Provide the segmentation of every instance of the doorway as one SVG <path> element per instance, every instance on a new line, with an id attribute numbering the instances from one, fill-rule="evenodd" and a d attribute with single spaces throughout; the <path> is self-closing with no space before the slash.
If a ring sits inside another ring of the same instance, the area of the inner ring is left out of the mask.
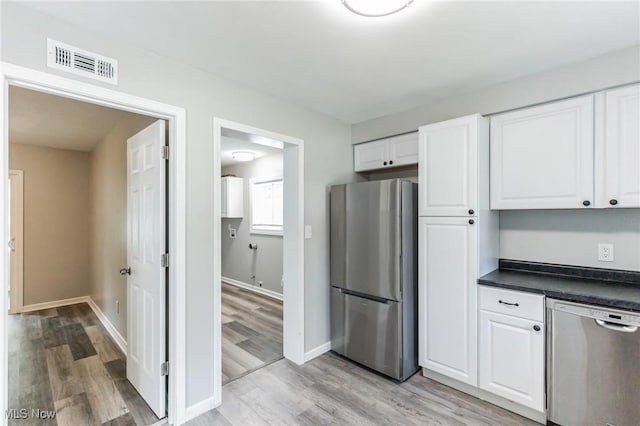
<path id="1" fill-rule="evenodd" d="M 263 179 L 253 180 L 254 189 L 261 190 L 256 185 L 264 184 L 263 189 L 276 190 L 281 184 L 282 198 L 282 278 L 281 282 L 282 306 L 282 353 L 284 357 L 298 364 L 304 364 L 304 190 L 304 157 L 303 140 L 230 121 L 215 118 L 214 123 L 214 143 L 213 158 L 214 188 L 220 188 L 214 199 L 214 241 L 217 255 L 214 260 L 214 369 L 217 373 L 214 384 L 214 407 L 221 403 L 223 375 L 222 364 L 222 267 L 221 263 L 222 253 L 221 241 L 232 233 L 233 225 L 227 218 L 222 222 L 223 204 L 222 167 L 223 141 L 230 136 L 250 143 L 254 152 L 267 151 L 274 148 L 282 150 L 282 176 L 263 176 Z M 258 276 L 252 281 L 253 272 L 251 268 L 245 268 L 243 272 L 252 282 L 248 284 L 260 289 Z M 265 232 L 273 231 L 278 224 L 270 217 L 263 220 L 270 223 L 262 224 Z M 256 250 L 247 244 L 247 250 Z M 270 292 L 278 294 L 277 288 Z M 259 242 L 256 251 L 261 251 Z"/>
<path id="2" fill-rule="evenodd" d="M 164 120 L 104 107 L 19 87 L 9 87 L 9 167 L 16 170 L 12 179 L 11 214 L 12 246 L 23 250 L 23 260 L 11 263 L 11 283 L 16 275 L 23 285 L 9 291 L 14 314 L 9 320 L 9 394 L 9 419 L 28 418 L 37 409 L 54 412 L 58 425 L 115 421 L 148 425 L 165 417 L 166 379 L 159 372 L 166 352 L 165 327 L 165 271 L 160 265 L 160 254 L 165 252 L 165 164 L 161 149 L 166 140 Z M 16 230 L 24 222 L 23 238 Z M 24 190 L 18 191 L 22 179 Z"/>
<path id="3" fill-rule="evenodd" d="M 283 311 L 282 307 L 283 269 L 283 142 L 223 128 L 222 132 L 221 155 L 221 211 L 222 227 L 221 231 L 222 315 L 222 380 L 223 385 L 283 358 Z"/>
<path id="4" fill-rule="evenodd" d="M 10 87 L 19 87 L 49 94 L 61 95 L 65 98 L 79 100 L 95 105 L 99 105 L 129 112 L 141 113 L 166 121 L 168 125 L 167 135 L 173 156 L 168 162 L 169 201 L 168 206 L 170 220 L 168 226 L 167 242 L 172 254 L 172 264 L 166 273 L 173 285 L 168 286 L 169 295 L 168 300 L 169 317 L 168 326 L 169 344 L 168 353 L 174 363 L 168 377 L 168 407 L 169 423 L 179 423 L 185 420 L 185 376 L 184 355 L 185 339 L 184 332 L 175 332 L 183 329 L 185 318 L 184 295 L 185 272 L 184 268 L 185 228 L 184 202 L 185 190 L 185 113 L 183 109 L 56 76 L 9 64 L 1 63 L 2 83 L 0 87 L 0 94 L 4 101 L 0 106 L 3 118 L 3 149 L 0 153 L 0 172 L 8 176 L 8 159 L 9 145 L 7 128 L 9 112 L 7 108 Z M 3 235 L 9 242 L 8 216 L 10 203 L 8 178 L 1 187 L 4 206 L 1 213 L 4 224 Z M 4 380 L 0 381 L 0 403 L 3 413 L 8 405 L 7 375 Z M 10 257 L 8 251 L 1 265 L 5 284 L 9 281 Z M 1 314 L 0 321 L 6 349 L 8 344 L 7 316 Z M 144 355 L 157 360 L 166 359 L 165 351 L 151 351 Z M 0 358 L 4 367 L 3 374 L 7 374 L 7 350 L 0 351 Z M 8 292 L 2 292 L 2 306 L 8 307 Z"/>

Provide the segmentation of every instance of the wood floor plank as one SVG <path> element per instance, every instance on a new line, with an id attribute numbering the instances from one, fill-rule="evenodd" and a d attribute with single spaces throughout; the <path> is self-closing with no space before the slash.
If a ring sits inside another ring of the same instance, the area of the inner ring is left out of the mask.
<path id="1" fill-rule="evenodd" d="M 118 390 L 98 355 L 90 356 L 75 361 L 79 374 L 83 381 L 86 393 L 92 409 L 95 419 L 101 423 L 117 418 L 129 411 Z"/>
<path id="2" fill-rule="evenodd" d="M 84 387 L 81 379 L 75 370 L 74 360 L 68 345 L 63 345 L 46 349 L 46 355 L 48 371 L 53 401 L 63 400 L 79 394 L 84 393 Z"/>
<path id="3" fill-rule="evenodd" d="M 135 426 L 136 422 L 131 413 L 127 413 L 115 419 L 113 419 L 109 421 L 102 424 L 104 426 Z"/>
<path id="4" fill-rule="evenodd" d="M 64 326 L 63 329 L 64 338 L 73 356 L 74 360 L 78 360 L 96 355 L 97 355 L 97 352 L 85 330 L 80 323 L 75 323 Z"/>
<path id="5" fill-rule="evenodd" d="M 88 399 L 85 393 L 80 393 L 55 402 L 56 418 L 59 426 L 87 425 L 87 426 L 100 424 L 93 417 L 92 410 Z"/>
<path id="6" fill-rule="evenodd" d="M 134 424 L 143 425 L 152 425 L 160 420 L 142 398 L 130 382 L 124 378 L 119 380 L 115 380 L 114 382 L 119 392 L 126 404 L 129 411 L 128 413 L 133 420 Z"/>
<path id="7" fill-rule="evenodd" d="M 92 325 L 84 328 L 85 331 L 89 338 L 92 345 L 103 363 L 105 363 L 119 359 L 124 358 L 124 355 L 107 333 L 103 326 L 99 325 Z"/>

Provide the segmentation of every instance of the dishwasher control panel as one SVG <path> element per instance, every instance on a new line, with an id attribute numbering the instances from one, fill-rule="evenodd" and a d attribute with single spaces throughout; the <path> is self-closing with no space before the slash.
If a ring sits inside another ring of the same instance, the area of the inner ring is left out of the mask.
<path id="1" fill-rule="evenodd" d="M 636 314 L 634 313 L 616 310 L 611 310 L 591 305 L 584 305 L 567 302 L 554 302 L 553 309 L 570 313 L 582 316 L 587 316 L 597 320 L 613 323 L 640 327 L 640 313 Z"/>
<path id="2" fill-rule="evenodd" d="M 589 309 L 588 315 L 596 319 L 598 319 L 609 322 L 640 326 L 640 316 L 630 315 L 618 312 L 613 312 L 596 309 Z"/>

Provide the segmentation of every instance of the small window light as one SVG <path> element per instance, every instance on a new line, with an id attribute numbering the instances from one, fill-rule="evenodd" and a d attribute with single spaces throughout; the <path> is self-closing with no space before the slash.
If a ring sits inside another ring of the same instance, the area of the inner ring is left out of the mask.
<path id="1" fill-rule="evenodd" d="M 251 161 L 255 159 L 255 155 L 253 152 L 247 151 L 237 151 L 232 153 L 232 157 L 234 160 L 244 162 Z"/>
<path id="2" fill-rule="evenodd" d="M 381 17 L 390 15 L 398 12 L 408 7 L 414 0 L 341 0 L 344 6 L 352 12 L 365 17 Z"/>

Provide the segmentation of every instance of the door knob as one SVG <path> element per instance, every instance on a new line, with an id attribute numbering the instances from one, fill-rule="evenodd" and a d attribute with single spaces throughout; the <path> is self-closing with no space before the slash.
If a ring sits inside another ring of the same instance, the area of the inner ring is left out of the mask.
<path id="1" fill-rule="evenodd" d="M 131 268 L 129 267 L 121 269 L 120 269 L 119 273 L 122 275 L 131 275 Z"/>
<path id="2" fill-rule="evenodd" d="M 534 325 L 533 328 L 534 331 L 540 331 L 541 329 L 542 328 L 538 325 Z"/>
<path id="3" fill-rule="evenodd" d="M 590 205 L 591 204 L 589 200 L 584 200 L 586 201 L 582 201 L 584 202 L 582 203 L 585 207 Z"/>
<path id="4" fill-rule="evenodd" d="M 468 223 L 472 225 L 475 223 L 473 219 L 469 219 Z"/>
<path id="5" fill-rule="evenodd" d="M 616 199 L 612 199 L 608 202 L 611 203 L 609 204 L 613 206 L 618 204 L 618 201 Z"/>

